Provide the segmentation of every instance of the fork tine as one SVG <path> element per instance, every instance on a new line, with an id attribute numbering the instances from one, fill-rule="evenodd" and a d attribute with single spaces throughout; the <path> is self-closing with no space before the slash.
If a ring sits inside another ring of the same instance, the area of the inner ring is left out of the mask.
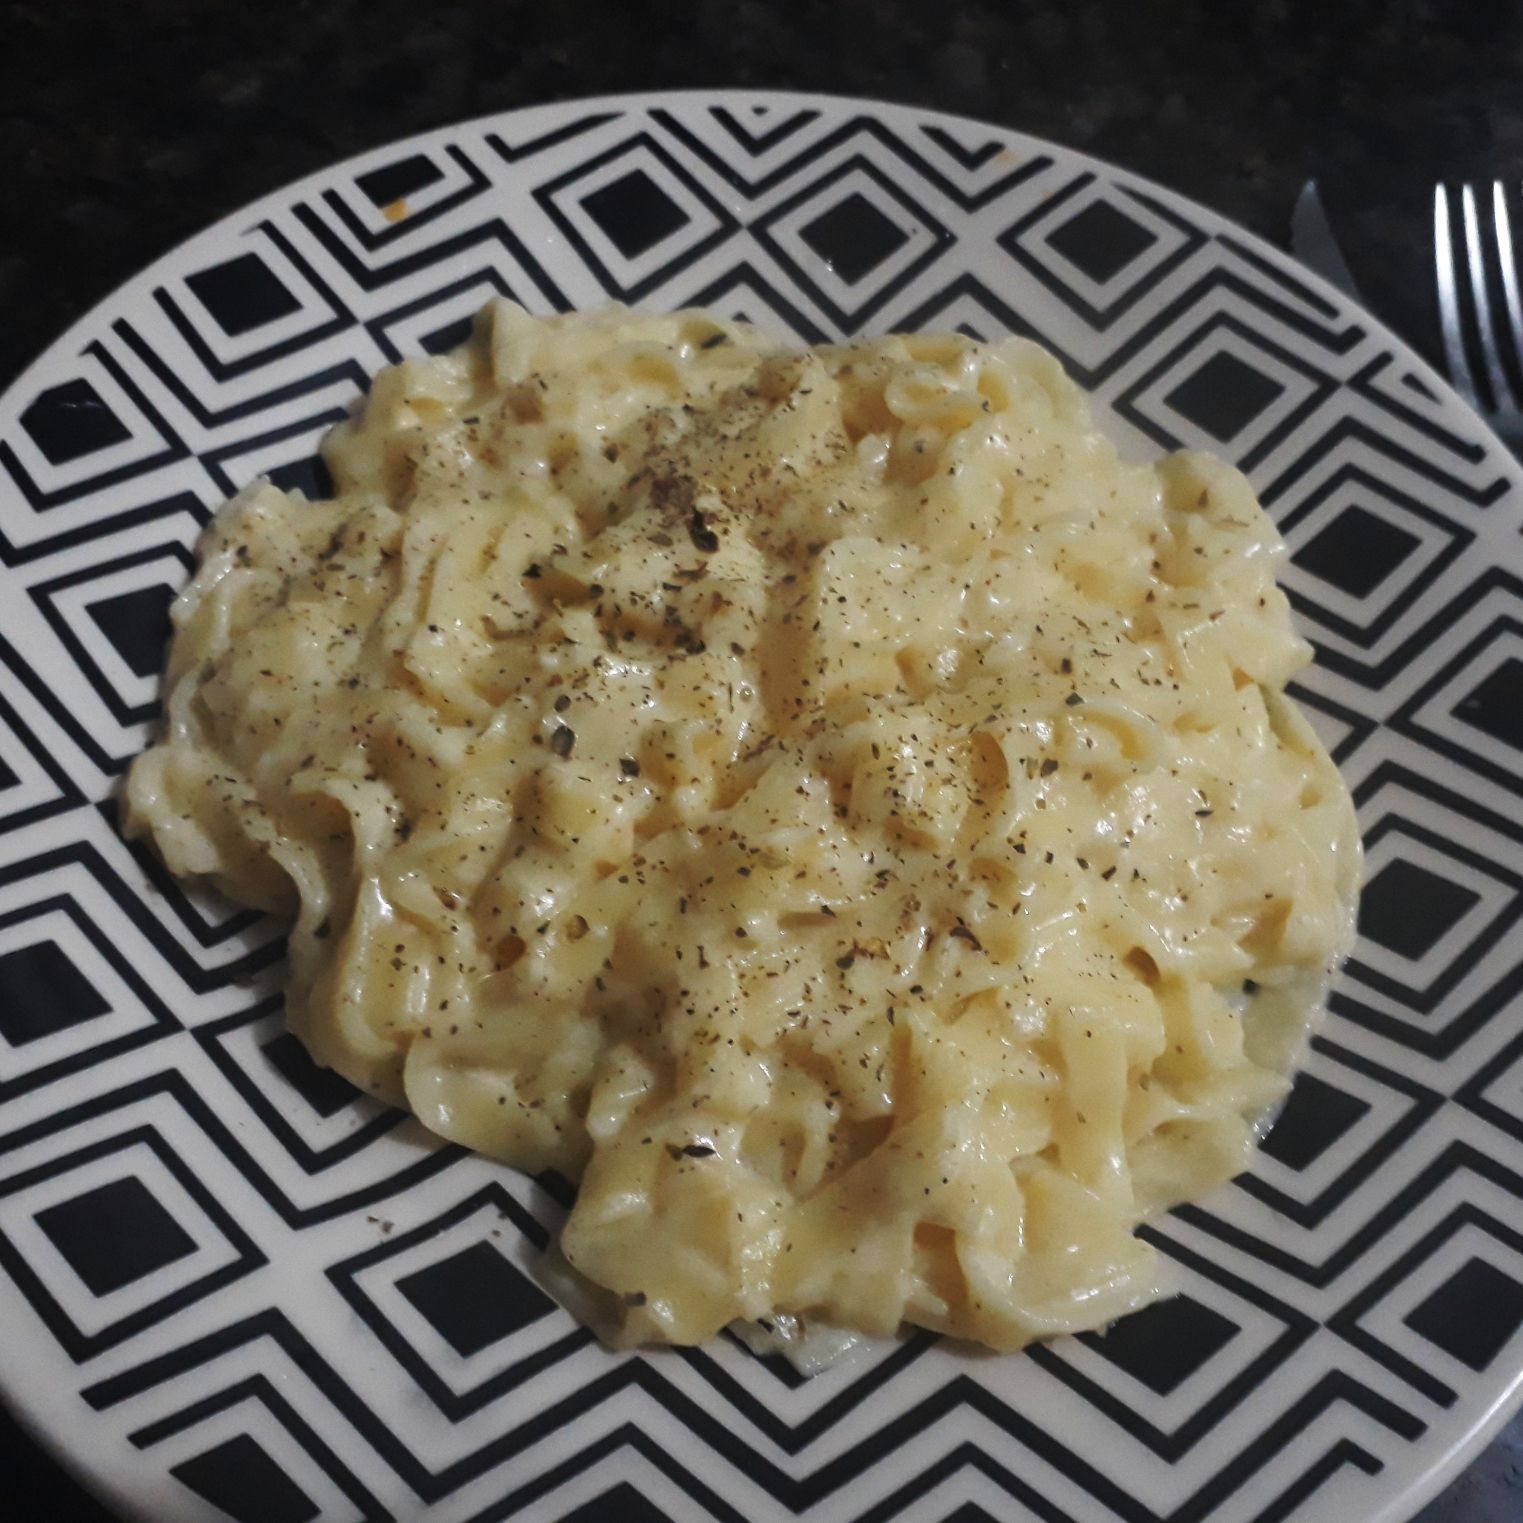
<path id="1" fill-rule="evenodd" d="M 1441 328 L 1449 377 L 1457 392 L 1473 407 L 1479 407 L 1479 400 L 1463 341 L 1451 213 L 1447 187 L 1441 182 L 1435 185 L 1433 246 Z"/>
<path id="2" fill-rule="evenodd" d="M 1497 345 L 1486 275 L 1482 235 L 1473 185 L 1466 183 L 1461 192 L 1464 233 L 1478 336 L 1487 378 L 1496 408 L 1516 409 Z"/>
<path id="3" fill-rule="evenodd" d="M 1507 333 L 1510 340 L 1510 352 L 1517 372 L 1523 375 L 1523 294 L 1520 289 L 1510 217 L 1504 185 L 1500 180 L 1493 183 L 1493 216 L 1507 319 Z"/>

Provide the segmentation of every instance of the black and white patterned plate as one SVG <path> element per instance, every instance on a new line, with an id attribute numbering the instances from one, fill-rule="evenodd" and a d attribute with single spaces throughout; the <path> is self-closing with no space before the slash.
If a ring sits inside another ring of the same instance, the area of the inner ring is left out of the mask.
<path id="1" fill-rule="evenodd" d="M 0 1375 L 9 1402 L 127 1515 L 167 1520 L 783 1520 L 1231 1523 L 1405 1518 L 1503 1418 L 1523 1377 L 1523 595 L 1518 468 L 1413 354 L 1287 260 L 1199 207 L 1079 155 L 974 122 L 855 100 L 708 92 L 615 98 L 516 112 L 398 144 L 283 190 L 190 242 L 122 289 L 58 342 L 0 401 Z M 379 365 L 459 341 L 471 312 L 500 292 L 539 312 L 620 299 L 659 309 L 701 304 L 801 338 L 924 327 L 1031 334 L 1058 353 L 1130 450 L 1204 444 L 1247 469 L 1291 544 L 1288 589 L 1320 657 L 1301 694 L 1355 789 L 1370 860 L 1359 945 L 1307 1067 L 1254 1173 L 1149 1232 L 1182 1271 L 1185 1293 L 1114 1328 L 1010 1357 L 978 1357 L 915 1334 L 807 1381 L 724 1338 L 701 1350 L 609 1355 L 536 1284 L 536 1260 L 565 1204 L 555 1190 L 445 1146 L 313 1066 L 280 1025 L 277 927 L 177 885 L 115 830 L 114 788 L 151 725 L 169 601 L 211 509 L 255 474 L 319 493 L 315 443 Z"/>

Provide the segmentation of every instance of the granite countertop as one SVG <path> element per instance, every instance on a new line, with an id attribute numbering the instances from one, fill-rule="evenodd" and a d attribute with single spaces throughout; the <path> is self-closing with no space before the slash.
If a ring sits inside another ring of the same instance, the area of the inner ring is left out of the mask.
<path id="1" fill-rule="evenodd" d="M 1427 225 L 1434 181 L 1523 173 L 1523 8 L 1355 0 L 1311 9 L 1280 0 L 1233 8 L 1209 0 L 1031 1 L 813 0 L 788 6 L 745 0 L 680 7 L 651 0 L 567 0 L 562 4 L 308 0 L 282 7 L 200 5 L 186 0 L 79 6 L 12 0 L 1 5 L 0 158 L 10 169 L 0 256 L 0 386 L 122 279 L 207 223 L 296 177 L 398 136 L 499 109 L 603 92 L 713 84 L 854 93 L 963 112 L 1090 151 L 1180 190 L 1283 246 L 1298 189 L 1316 176 L 1355 273 L 1377 314 L 1437 359 Z M 1422 1518 L 1422 1523 L 1494 1523 L 1523 1515 L 1523 1427 L 1516 1423 Z M 107 1517 L 0 1415 L 0 1459 L 17 1515 L 95 1522 Z"/>
<path id="2" fill-rule="evenodd" d="M 512 106 L 635 88 L 731 85 L 848 92 L 980 115 L 1093 153 L 1155 178 L 1283 244 L 1295 195 L 1308 176 L 1319 177 L 1372 305 L 1421 344 L 1431 320 L 1425 224 L 1434 178 L 1486 175 L 1523 167 L 1523 10 L 1510 8 L 1503 35 L 1486 7 L 1343 0 L 1308 27 L 1290 0 L 1244 6 L 1229 27 L 1211 0 L 1136 0 L 1132 3 L 882 0 L 808 0 L 785 8 L 757 0 L 669 8 L 652 0 L 588 0 L 556 6 L 310 0 L 284 8 L 278 26 L 262 7 L 207 7 L 188 0 L 137 0 L 130 6 L 54 6 L 13 1 L 3 6 L 7 46 L 0 67 L 0 158 L 11 167 L 8 228 L 0 242 L 0 384 L 121 279 L 209 222 L 297 176 L 400 135 Z"/>

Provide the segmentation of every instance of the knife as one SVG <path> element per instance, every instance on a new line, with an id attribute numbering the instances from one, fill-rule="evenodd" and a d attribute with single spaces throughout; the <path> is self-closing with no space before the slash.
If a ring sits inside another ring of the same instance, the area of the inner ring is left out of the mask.
<path id="1" fill-rule="evenodd" d="M 1315 179 L 1309 179 L 1299 193 L 1291 218 L 1291 249 L 1297 259 L 1349 297 L 1363 304 L 1363 297 L 1342 253 L 1327 217 Z"/>

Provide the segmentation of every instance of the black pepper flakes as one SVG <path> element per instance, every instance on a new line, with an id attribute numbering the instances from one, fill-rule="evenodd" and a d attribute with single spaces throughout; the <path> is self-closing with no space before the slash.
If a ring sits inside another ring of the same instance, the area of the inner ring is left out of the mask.
<path id="1" fill-rule="evenodd" d="M 569 726 L 562 724 L 557 726 L 550 738 L 550 747 L 555 754 L 562 758 L 568 757 L 571 753 L 575 744 L 576 734 Z"/>
<path id="2" fill-rule="evenodd" d="M 701 510 L 694 509 L 688 524 L 690 538 L 695 547 L 704 553 L 715 553 L 719 548 L 719 536 L 708 524 Z"/>

